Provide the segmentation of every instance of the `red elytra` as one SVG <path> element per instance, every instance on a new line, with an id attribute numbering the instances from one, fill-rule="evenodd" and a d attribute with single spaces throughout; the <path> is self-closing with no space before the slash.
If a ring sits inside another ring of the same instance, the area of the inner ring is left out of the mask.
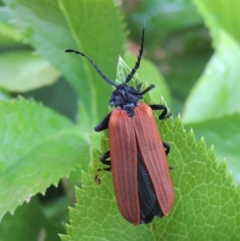
<path id="1" fill-rule="evenodd" d="M 140 222 L 140 209 L 138 191 L 138 182 L 137 173 L 138 157 L 137 153 L 140 152 L 154 188 L 158 203 L 164 215 L 167 216 L 171 211 L 174 201 L 174 192 L 168 164 L 164 148 L 161 139 L 153 114 L 152 110 L 146 103 L 142 103 L 134 108 L 135 114 L 132 118 L 128 116 L 125 110 L 115 108 L 111 114 L 108 126 L 109 132 L 110 153 L 111 161 L 111 167 L 116 198 L 120 212 L 124 218 L 134 225 L 138 225 Z"/>

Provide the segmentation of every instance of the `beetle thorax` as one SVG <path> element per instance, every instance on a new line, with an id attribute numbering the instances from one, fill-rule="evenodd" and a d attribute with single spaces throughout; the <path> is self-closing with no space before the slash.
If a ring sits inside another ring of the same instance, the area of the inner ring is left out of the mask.
<path id="1" fill-rule="evenodd" d="M 143 99 L 142 95 L 139 90 L 136 89 L 124 83 L 117 86 L 115 91 L 113 91 L 110 101 L 109 101 L 111 106 L 119 107 L 124 110 L 126 110 L 128 115 L 131 117 L 134 115 L 134 108 L 137 106 L 139 99 Z"/>

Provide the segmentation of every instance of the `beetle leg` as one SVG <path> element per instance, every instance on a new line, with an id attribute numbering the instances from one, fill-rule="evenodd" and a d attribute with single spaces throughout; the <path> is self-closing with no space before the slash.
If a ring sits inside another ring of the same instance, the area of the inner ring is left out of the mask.
<path id="1" fill-rule="evenodd" d="M 170 150 L 170 145 L 167 143 L 163 141 L 162 142 L 165 149 L 166 156 L 167 156 Z M 170 166 L 169 165 L 169 170 L 174 170 L 174 168 Z"/>
<path id="2" fill-rule="evenodd" d="M 97 132 L 108 129 L 108 123 L 111 115 L 111 111 L 98 125 L 94 128 Z M 100 158 L 101 162 L 106 165 L 109 165 L 110 167 L 104 168 L 104 170 L 109 171 L 111 171 L 111 163 L 110 160 L 106 160 L 110 157 L 110 151 L 107 151 L 107 152 L 103 154 Z"/>
<path id="3" fill-rule="evenodd" d="M 96 132 L 100 132 L 100 131 L 108 129 L 108 123 L 111 115 L 111 111 L 98 125 L 94 128 Z"/>
<path id="4" fill-rule="evenodd" d="M 167 156 L 170 150 L 170 145 L 167 143 L 163 141 L 162 142 L 165 149 L 166 156 Z"/>
<path id="5" fill-rule="evenodd" d="M 156 104 L 152 104 L 154 105 L 148 105 L 150 106 L 152 110 L 162 110 L 162 112 L 159 117 L 160 120 L 166 119 L 170 117 L 171 115 L 172 117 L 172 113 L 167 113 L 167 107 L 164 105 Z"/>
<path id="6" fill-rule="evenodd" d="M 104 168 L 104 170 L 109 171 L 111 171 L 111 162 L 108 158 L 110 157 L 110 150 L 107 151 L 107 152 L 103 154 L 100 158 L 101 162 L 106 165 L 110 165 L 108 166 L 110 167 Z"/>

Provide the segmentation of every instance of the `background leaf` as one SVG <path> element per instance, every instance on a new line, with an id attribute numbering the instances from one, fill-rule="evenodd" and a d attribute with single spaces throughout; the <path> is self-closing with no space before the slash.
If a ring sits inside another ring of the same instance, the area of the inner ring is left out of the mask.
<path id="1" fill-rule="evenodd" d="M 240 184 L 240 179 L 239 172 L 235 170 L 239 168 L 239 150 L 240 136 L 239 129 L 240 117 L 239 114 L 228 115 L 218 119 L 212 119 L 204 122 L 188 125 L 186 125 L 186 129 L 193 128 L 195 136 L 198 140 L 203 137 L 209 149 L 213 144 L 219 161 L 227 157 L 226 161 L 228 166 L 229 171 L 234 174 L 235 181 Z"/>
<path id="2" fill-rule="evenodd" d="M 160 37 L 162 40 L 165 36 L 171 32 L 178 31 L 181 29 L 185 29 L 194 26 L 199 25 L 202 21 L 201 17 L 196 13 L 195 7 L 191 1 L 187 0 L 170 0 L 172 1 L 164 0 L 151 0 L 147 1 L 142 1 L 138 4 L 134 5 L 132 1 L 126 2 L 126 6 L 127 16 L 130 20 L 132 25 L 139 25 L 139 22 L 147 21 L 147 32 L 149 36 L 154 36 L 154 38 L 149 38 L 149 39 L 147 44 L 152 44 L 158 42 Z M 142 28 L 139 27 L 135 28 L 139 33 Z M 133 12 L 129 11 L 131 8 L 135 10 Z M 159 30 L 159 26 L 161 26 L 161 31 L 155 31 Z"/>
<path id="3" fill-rule="evenodd" d="M 56 226 L 46 218 L 41 210 L 41 206 L 39 202 L 36 198 L 33 198 L 30 203 L 25 203 L 15 212 L 14 216 L 8 213 L 4 217 L 0 225 L 1 240 L 9 240 L 13 241 L 26 240 L 36 240 L 57 241 L 61 240 L 57 234 L 58 232 L 62 232 L 60 228 Z M 35 221 L 38 220 L 38 222 Z"/>
<path id="4" fill-rule="evenodd" d="M 49 110 L 47 110 L 41 105 L 37 104 L 32 101 L 20 100 L 21 101 L 4 102 L 0 102 L 0 106 L 2 121 L 0 139 L 3 140 L 0 158 L 1 162 L 0 195 L 1 204 L 0 209 L 1 218 L 6 211 L 13 212 L 19 204 L 22 204 L 25 200 L 30 198 L 38 192 L 44 193 L 47 186 L 58 183 L 60 177 L 69 175 L 70 171 L 75 169 L 80 164 L 85 171 L 89 161 L 89 145 L 88 141 L 77 128 L 65 118 L 61 117 Z M 11 150 L 14 146 L 14 152 Z"/>
<path id="5" fill-rule="evenodd" d="M 50 85 L 54 83 L 59 77 L 62 74 L 58 71 L 44 59 L 38 56 L 34 55 L 31 52 L 23 51 L 16 53 L 17 52 L 1 55 L 0 60 L 0 75 L 5 77 L 0 80 L 0 86 L 5 89 L 9 91 L 18 92 L 23 92 L 27 91 L 41 87 L 45 85 Z M 18 74 L 16 79 L 15 77 L 17 72 Z"/>
<path id="6" fill-rule="evenodd" d="M 238 104 L 240 100 L 239 93 L 235 90 L 240 90 L 239 71 L 238 59 L 240 58 L 240 49 L 238 43 L 224 31 L 220 31 L 218 35 L 221 35 L 220 40 L 215 53 L 198 82 L 193 89 L 187 100 L 183 115 L 183 119 L 186 123 L 203 121 L 208 119 L 220 117 L 240 111 L 239 105 Z"/>
<path id="7" fill-rule="evenodd" d="M 225 133 L 229 133 L 229 137 L 231 136 L 231 143 L 236 138 L 231 135 L 232 131 L 232 120 L 230 116 L 238 115 L 240 110 L 238 105 L 239 101 L 239 91 L 240 89 L 238 60 L 240 56 L 239 36 L 238 31 L 233 29 L 231 23 L 240 21 L 239 16 L 231 13 L 234 13 L 236 8 L 240 7 L 238 1 L 234 1 L 226 7 L 226 1 L 220 1 L 216 5 L 214 1 L 202 1 L 194 0 L 203 17 L 206 24 L 209 28 L 213 41 L 213 45 L 215 52 L 208 64 L 203 74 L 195 85 L 187 99 L 183 113 L 183 118 L 184 122 L 193 127 L 197 124 L 197 131 L 204 133 L 209 123 L 215 123 L 216 137 L 223 131 L 221 126 L 223 118 L 225 123 L 224 128 Z M 234 148 L 234 144 L 229 150 L 227 140 L 222 140 L 222 144 L 216 145 L 217 156 L 226 156 L 229 164 L 229 171 L 233 170 L 233 175 L 238 184 L 239 182 L 239 178 L 240 166 L 235 158 L 238 158 L 240 154 L 239 148 Z M 239 127 L 235 129 L 239 132 Z M 207 143 L 211 141 L 206 139 Z M 206 126 L 202 126 L 205 122 Z M 209 130 L 210 134 L 213 130 Z M 202 129 L 199 129 L 200 125 Z"/>
<path id="8" fill-rule="evenodd" d="M 240 110 L 238 105 L 239 99 L 238 91 L 234 91 L 240 89 L 238 60 L 240 56 L 240 48 L 238 40 L 235 36 L 238 37 L 238 34 L 232 28 L 230 21 L 240 21 L 238 14 L 233 17 L 229 13 L 240 7 L 239 2 L 234 0 L 226 9 L 225 1 L 221 1 L 217 4 L 213 1 L 201 1 L 195 0 L 195 2 L 199 8 L 210 30 L 213 40 L 213 45 L 216 51 L 203 74 L 190 95 L 187 100 L 184 112 L 183 118 L 185 122 L 195 122 L 213 118 L 220 117 L 226 114 L 231 114 Z"/>
<path id="9" fill-rule="evenodd" d="M 15 21 L 19 22 L 20 26 L 25 32 L 25 36 L 28 40 L 36 49 L 37 53 L 46 58 L 64 74 L 85 105 L 93 123 L 98 119 L 103 117 L 103 113 L 107 111 L 106 104 L 108 100 L 107 96 L 110 94 L 110 87 L 104 87 L 105 83 L 98 75 L 95 69 L 87 62 L 78 56 L 75 56 L 65 53 L 64 50 L 70 48 L 81 50 L 93 58 L 110 78 L 115 77 L 117 58 L 122 51 L 122 47 L 125 36 L 123 32 L 123 25 L 118 10 L 109 0 L 100 1 L 92 1 L 80 0 L 82 1 L 71 0 L 67 2 L 61 0 L 45 1 L 34 0 L 30 2 L 26 0 L 4 0 L 10 9 L 10 14 Z M 104 90 L 107 94 L 102 96 L 100 92 Z M 95 44 L 97 42 L 102 44 Z"/>

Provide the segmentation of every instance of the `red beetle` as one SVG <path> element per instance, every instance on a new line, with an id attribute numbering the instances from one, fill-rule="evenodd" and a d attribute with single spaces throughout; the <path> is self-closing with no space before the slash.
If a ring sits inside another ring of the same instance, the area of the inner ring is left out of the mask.
<path id="1" fill-rule="evenodd" d="M 142 32 L 141 45 L 137 61 L 134 67 L 127 77 L 124 83 L 117 85 L 112 80 L 105 76 L 93 60 L 83 53 L 75 50 L 69 49 L 65 52 L 73 52 L 81 55 L 87 58 L 106 82 L 112 85 L 117 89 L 113 91 L 110 101 L 110 105 L 116 107 L 113 111 L 106 116 L 103 121 L 95 127 L 95 131 L 101 131 L 109 128 L 109 139 L 110 151 L 108 151 L 101 157 L 101 161 L 106 164 L 111 166 L 104 169 L 112 171 L 113 180 L 117 203 L 120 211 L 122 215 L 126 220 L 135 225 L 151 222 L 154 216 L 167 216 L 170 212 L 173 206 L 174 200 L 174 192 L 168 164 L 166 156 L 170 149 L 169 145 L 162 141 L 153 114 L 153 110 L 163 110 L 158 119 L 165 119 L 172 115 L 168 113 L 165 105 L 149 105 L 139 102 L 148 91 L 156 86 L 151 85 L 141 92 L 142 83 L 136 89 L 127 85 L 127 84 L 133 77 L 136 71 L 139 67 L 143 51 L 144 37 L 144 26 Z"/>

